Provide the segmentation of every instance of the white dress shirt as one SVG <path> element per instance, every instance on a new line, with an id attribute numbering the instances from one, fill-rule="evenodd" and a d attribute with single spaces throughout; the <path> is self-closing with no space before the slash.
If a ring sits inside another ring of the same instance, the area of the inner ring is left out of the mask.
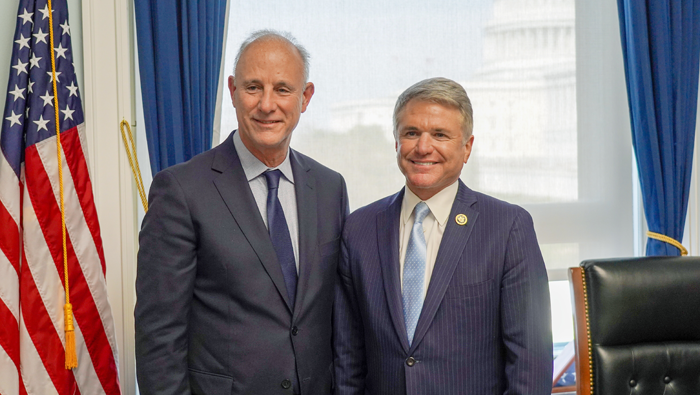
<path id="1" fill-rule="evenodd" d="M 279 169 L 283 175 L 280 179 L 278 190 L 278 195 L 285 217 L 289 231 L 293 249 L 297 271 L 299 271 L 298 222 L 297 204 L 296 199 L 293 174 L 290 159 L 289 149 L 283 162 L 278 166 L 274 168 L 269 168 L 249 151 L 242 141 L 238 131 L 233 135 L 233 141 L 251 190 L 261 215 L 266 227 L 268 227 L 267 220 L 267 200 L 268 190 L 266 178 L 263 173 L 269 170 Z"/>
<path id="2" fill-rule="evenodd" d="M 458 189 L 458 182 L 457 181 L 442 190 L 425 202 L 429 206 L 430 212 L 425 218 L 423 222 L 423 227 L 426 243 L 427 250 L 424 285 L 424 298 L 427 293 L 428 288 L 438 252 L 451 209 L 455 199 Z M 400 255 L 400 278 L 403 289 L 403 276 L 405 257 L 407 248 L 414 222 L 414 208 L 421 200 L 406 185 L 401 210 L 399 241 Z"/>

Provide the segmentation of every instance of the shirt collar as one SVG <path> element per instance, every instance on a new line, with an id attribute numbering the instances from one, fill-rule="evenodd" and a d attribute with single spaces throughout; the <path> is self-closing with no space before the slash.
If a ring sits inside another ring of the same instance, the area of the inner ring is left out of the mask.
<path id="1" fill-rule="evenodd" d="M 458 182 L 456 181 L 448 186 L 426 201 L 425 201 L 434 217 L 440 225 L 444 227 L 447 221 L 454 201 L 458 191 Z M 404 226 L 412 214 L 415 206 L 422 200 L 412 192 L 406 185 L 401 211 L 401 219 Z"/>
<path id="2" fill-rule="evenodd" d="M 279 169 L 287 180 L 294 184 L 294 179 L 291 164 L 289 147 L 287 153 L 287 154 L 283 162 L 275 168 L 269 168 L 251 153 L 242 141 L 238 131 L 234 134 L 233 139 L 234 145 L 239 157 L 241 164 L 246 175 L 247 180 L 250 181 L 258 177 L 268 170 Z"/>

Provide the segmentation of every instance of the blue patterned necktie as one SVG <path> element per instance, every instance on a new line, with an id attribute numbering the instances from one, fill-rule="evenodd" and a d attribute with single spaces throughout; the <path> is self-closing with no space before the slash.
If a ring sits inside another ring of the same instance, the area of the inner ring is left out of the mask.
<path id="1" fill-rule="evenodd" d="M 403 276 L 403 304 L 404 316 L 409 345 L 412 343 L 418 319 L 421 312 L 424 300 L 424 284 L 427 250 L 425 237 L 422 224 L 430 210 L 425 202 L 419 202 L 414 209 L 415 217 L 405 256 Z"/>
<path id="2" fill-rule="evenodd" d="M 280 202 L 278 198 L 278 189 L 280 177 L 282 174 L 280 170 L 272 170 L 264 173 L 268 184 L 267 211 L 268 227 L 271 240 L 280 264 L 290 302 L 292 308 L 294 307 L 297 282 L 297 273 L 295 259 L 290 235 L 285 216 Z"/>

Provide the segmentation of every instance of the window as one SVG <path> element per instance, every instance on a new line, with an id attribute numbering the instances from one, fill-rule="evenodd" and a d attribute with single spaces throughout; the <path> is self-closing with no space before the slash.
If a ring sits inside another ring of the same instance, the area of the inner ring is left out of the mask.
<path id="1" fill-rule="evenodd" d="M 271 0 L 256 2 L 232 2 L 225 59 L 225 75 L 230 75 L 238 46 L 251 31 L 267 28 L 289 31 L 311 52 L 311 79 L 317 90 L 291 139 L 293 147 L 343 174 L 348 184 L 352 210 L 400 190 L 404 180 L 396 165 L 392 127 L 393 106 L 398 95 L 411 84 L 429 77 L 444 76 L 462 83 L 471 98 L 474 110 L 474 151 L 461 177 L 473 189 L 522 205 L 532 214 L 551 282 L 555 344 L 574 338 L 565 269 L 591 258 L 633 255 L 632 160 L 628 116 L 616 6 L 614 2 L 563 0 L 487 0 L 427 2 L 413 0 L 359 1 L 339 4 L 317 0 L 305 0 L 293 3 Z M 221 140 L 236 127 L 235 113 L 226 91 L 222 105 Z"/>

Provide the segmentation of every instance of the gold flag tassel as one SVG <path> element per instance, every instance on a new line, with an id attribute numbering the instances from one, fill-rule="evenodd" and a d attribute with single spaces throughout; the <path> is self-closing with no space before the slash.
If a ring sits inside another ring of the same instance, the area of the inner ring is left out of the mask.
<path id="1" fill-rule="evenodd" d="M 69 302 L 64 305 L 64 313 L 65 323 L 64 327 L 66 340 L 65 365 L 65 369 L 72 369 L 77 367 L 78 365 L 75 343 L 75 336 L 73 322 L 73 317 L 72 306 Z"/>
<path id="2" fill-rule="evenodd" d="M 56 71 L 54 48 L 54 34 L 52 13 L 53 11 L 51 0 L 48 0 L 49 31 L 50 41 L 51 61 L 52 81 L 54 97 L 55 123 L 56 135 L 59 184 L 62 234 L 65 292 L 64 319 L 65 343 L 65 369 L 73 369 L 78 367 L 73 319 L 73 313 L 72 306 L 70 302 L 69 279 L 67 257 L 67 239 L 65 221 L 65 212 L 63 182 L 62 163 L 60 136 L 59 111 Z"/>

